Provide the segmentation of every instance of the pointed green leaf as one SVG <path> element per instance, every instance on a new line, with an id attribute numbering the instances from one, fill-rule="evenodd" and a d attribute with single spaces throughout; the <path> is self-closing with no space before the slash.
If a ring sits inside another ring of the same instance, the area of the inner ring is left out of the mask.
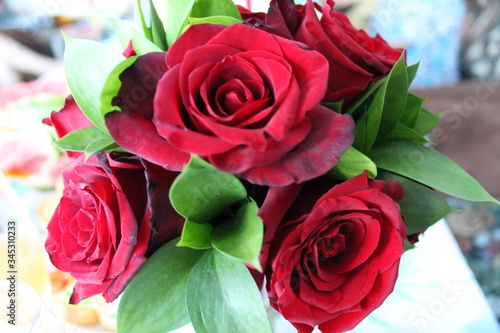
<path id="1" fill-rule="evenodd" d="M 242 20 L 241 14 L 236 6 L 232 0 L 220 0 L 216 1 L 210 0 L 195 0 L 192 10 L 189 16 L 191 17 L 200 18 L 214 16 L 227 16 Z"/>
<path id="2" fill-rule="evenodd" d="M 100 112 L 102 119 L 108 113 L 117 110 L 121 109 L 117 106 L 113 105 L 113 100 L 117 95 L 122 85 L 122 83 L 119 77 L 122 73 L 136 61 L 137 55 L 132 57 L 126 58 L 116 65 L 109 75 L 104 84 L 102 90 L 100 104 Z"/>
<path id="3" fill-rule="evenodd" d="M 369 103 L 373 98 L 377 90 L 387 81 L 387 77 L 384 78 L 372 83 L 359 95 L 356 98 L 353 102 L 351 102 L 349 106 L 344 113 L 354 115 L 364 111 Z"/>
<path id="4" fill-rule="evenodd" d="M 367 170 L 370 178 L 375 178 L 377 175 L 377 168 L 375 164 L 368 157 L 351 146 L 340 158 L 335 166 L 332 170 L 327 173 L 327 175 L 333 178 L 341 180 L 346 180 L 351 178 L 362 173 Z"/>
<path id="5" fill-rule="evenodd" d="M 95 140 L 88 145 L 85 149 L 85 154 L 86 156 L 90 156 L 94 154 L 99 152 L 108 151 L 119 147 L 114 141 L 111 137 L 107 138 L 103 138 Z"/>
<path id="6" fill-rule="evenodd" d="M 361 152 L 365 152 L 367 150 L 365 149 L 367 138 L 367 120 L 366 111 L 356 122 L 354 132 L 354 141 L 352 145 L 352 147 L 356 149 Z"/>
<path id="7" fill-rule="evenodd" d="M 382 117 L 385 93 L 387 88 L 387 81 L 379 88 L 379 89 L 367 109 L 356 122 L 356 126 L 354 132 L 355 139 L 353 145 L 353 147 L 364 153 L 370 150 L 374 143 L 377 137 Z"/>
<path id="8" fill-rule="evenodd" d="M 192 155 L 190 162 L 185 166 L 183 171 L 176 179 L 173 183 L 170 190 L 170 196 L 171 204 L 178 213 L 184 217 L 194 222 L 201 223 L 209 223 L 214 219 L 221 216 L 227 215 L 232 213 L 232 209 L 247 197 L 246 189 L 238 179 L 233 175 L 219 170 L 207 162 L 195 155 Z"/>
<path id="9" fill-rule="evenodd" d="M 139 16 L 139 20 L 140 20 L 143 33 L 146 38 L 152 42 L 153 42 L 152 29 L 151 27 L 147 25 L 145 15 L 144 17 L 144 12 L 142 7 L 141 0 L 137 0 L 136 3 L 136 9 Z"/>
<path id="10" fill-rule="evenodd" d="M 204 23 L 217 24 L 229 26 L 238 23 L 242 23 L 243 21 L 239 19 L 229 16 L 224 16 L 220 15 L 216 16 L 212 16 L 199 18 L 193 17 L 188 17 L 189 25 L 204 24 Z"/>
<path id="11" fill-rule="evenodd" d="M 232 0 L 220 0 L 216 1 L 210 0 L 188 0 L 186 1 L 168 1 L 167 16 L 167 38 L 168 46 L 171 46 L 186 28 L 189 23 L 189 18 L 202 18 L 214 16 L 225 16 L 232 17 L 240 21 L 243 21 L 238 9 Z"/>
<path id="12" fill-rule="evenodd" d="M 111 140 L 111 142 L 114 142 L 109 133 L 104 132 L 95 126 L 91 126 L 76 130 L 53 142 L 52 145 L 63 150 L 72 151 L 78 151 L 82 152 L 86 150 L 89 145 L 94 142 L 100 140 Z"/>
<path id="13" fill-rule="evenodd" d="M 400 140 L 393 140 L 383 142 L 373 148 L 368 155 L 377 165 L 379 168 L 399 174 L 414 180 L 449 195 L 462 199 L 472 201 L 487 201 L 498 203 L 475 179 L 451 160 L 442 154 L 434 150 L 413 142 Z"/>
<path id="14" fill-rule="evenodd" d="M 192 323 L 197 333 L 226 333 L 230 332 L 247 333 L 272 333 L 261 295 L 246 265 L 241 261 L 233 259 L 214 250 L 209 250 L 207 254 L 196 264 L 192 271 L 187 284 L 187 306 Z"/>
<path id="15" fill-rule="evenodd" d="M 138 55 L 143 55 L 152 52 L 162 52 L 163 50 L 144 36 L 138 32 L 134 32 L 132 39 L 132 43 L 134 48 L 135 53 Z"/>
<path id="16" fill-rule="evenodd" d="M 378 131 L 378 137 L 383 138 L 386 134 L 390 133 L 400 120 L 405 109 L 408 92 L 408 78 L 403 55 L 396 63 L 389 74 L 388 77 L 386 90 L 384 94 L 383 105 L 383 110 L 379 128 Z"/>
<path id="17" fill-rule="evenodd" d="M 421 98 L 416 96 L 412 94 L 408 94 L 404 111 L 400 119 L 400 123 L 410 128 L 414 128 L 417 122 L 418 116 L 424 102 L 425 102 L 426 98 Z"/>
<path id="18" fill-rule="evenodd" d="M 438 123 L 444 114 L 444 113 L 439 114 L 435 114 L 423 108 L 421 108 L 418 115 L 417 121 L 413 129 L 422 135 L 426 135 L 430 133 Z"/>
<path id="19" fill-rule="evenodd" d="M 435 191 L 428 187 L 404 177 L 386 171 L 381 178 L 391 178 L 403 186 L 404 192 L 404 196 L 403 200 L 398 201 L 403 216 L 408 229 L 408 235 L 422 232 L 447 215 L 455 211 L 453 208 L 451 208 L 445 199 Z"/>
<path id="20" fill-rule="evenodd" d="M 98 127 L 103 131 L 107 132 L 102 114 L 100 109 L 102 92 L 107 79 L 119 63 L 120 63 L 126 58 L 118 52 L 107 46 L 91 40 L 73 39 L 66 40 L 65 48 L 64 63 L 68 84 L 72 94 L 76 102 L 86 116 Z"/>
<path id="21" fill-rule="evenodd" d="M 166 28 L 166 32 L 167 46 L 169 47 L 173 44 L 180 34 L 183 29 L 187 24 L 188 17 L 190 16 L 191 11 L 194 4 L 194 0 L 187 0 L 183 1 L 167 1 L 167 11 Z"/>
<path id="22" fill-rule="evenodd" d="M 126 48 L 132 38 L 133 34 L 135 30 L 133 27 L 133 23 L 129 20 L 110 18 L 117 36 L 118 40 L 119 41 L 122 48 Z"/>
<path id="23" fill-rule="evenodd" d="M 353 146 L 357 149 L 364 153 L 369 151 L 377 139 L 382 139 L 393 130 L 400 120 L 406 105 L 406 100 L 408 93 L 408 79 L 403 55 L 402 55 L 386 78 L 377 90 L 373 98 L 368 97 L 365 102 L 361 104 L 357 110 L 352 112 L 360 117 L 356 123 L 356 127 L 354 132 L 355 138 Z M 362 126 L 357 125 L 361 122 Z"/>
<path id="24" fill-rule="evenodd" d="M 212 248 L 212 244 L 210 239 L 213 230 L 214 230 L 213 226 L 209 223 L 204 223 L 202 224 L 194 222 L 188 219 L 186 219 L 180 240 L 177 246 L 182 246 L 189 247 L 195 249 L 207 249 Z"/>
<path id="25" fill-rule="evenodd" d="M 322 105 L 328 108 L 333 111 L 337 112 L 338 113 L 344 113 L 342 112 L 343 104 L 344 100 L 340 100 L 342 101 L 334 102 L 322 103 Z"/>
<path id="26" fill-rule="evenodd" d="M 119 332 L 135 332 L 164 333 L 182 327 L 190 321 L 186 303 L 186 288 L 191 271 L 198 261 L 202 258 L 206 251 L 199 251 L 188 248 L 175 246 L 177 240 L 173 240 L 155 252 L 145 263 L 127 286 L 123 294 L 119 305 L 117 323 Z M 202 283 L 199 288 L 204 288 Z"/>
<path id="27" fill-rule="evenodd" d="M 264 230 L 264 226 L 261 218 L 256 215 L 259 208 L 254 201 L 250 201 L 241 206 L 234 216 L 216 227 L 213 232 L 211 237 L 211 241 L 215 249 L 225 254 L 252 264 L 257 270 L 262 270 L 259 260 L 259 256 L 262 245 Z"/>
<path id="28" fill-rule="evenodd" d="M 410 86 L 416 76 L 419 66 L 420 62 L 416 62 L 418 63 L 411 65 L 406 68 L 407 69 L 408 81 L 408 86 Z"/>
<path id="29" fill-rule="evenodd" d="M 152 39 L 153 43 L 159 47 L 163 51 L 167 50 L 167 45 L 166 34 L 165 29 L 157 12 L 152 0 L 149 0 L 150 10 L 150 26 L 152 35 Z"/>
<path id="30" fill-rule="evenodd" d="M 427 139 L 424 138 L 421 134 L 410 128 L 402 124 L 397 124 L 389 134 L 385 136 L 384 140 L 396 140 L 400 139 L 403 140 L 407 140 L 423 144 L 427 143 Z"/>

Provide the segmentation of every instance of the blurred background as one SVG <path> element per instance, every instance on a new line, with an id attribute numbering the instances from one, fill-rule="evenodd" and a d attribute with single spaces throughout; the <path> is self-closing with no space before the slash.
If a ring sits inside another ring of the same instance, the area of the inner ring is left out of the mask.
<path id="1" fill-rule="evenodd" d="M 419 71 L 412 87 L 419 96 L 429 96 L 425 107 L 436 113 L 447 112 L 431 136 L 432 146 L 455 161 L 473 176 L 496 198 L 500 198 L 500 52 L 500 0 L 337 0 L 335 8 L 346 13 L 357 28 L 364 29 L 371 35 L 379 34 L 394 46 L 407 49 L 408 64 L 420 63 Z M 35 253 L 43 253 L 44 227 L 50 218 L 61 191 L 60 172 L 68 165 L 63 155 L 49 146 L 53 135 L 48 127 L 41 124 L 41 120 L 60 107 L 69 90 L 66 84 L 63 67 L 64 42 L 61 31 L 72 37 L 98 40 L 120 49 L 111 17 L 134 20 L 135 1 L 129 0 L 0 0 L 0 169 L 20 200 L 19 209 L 27 209 L 35 231 L 41 235 Z M 448 198 L 451 205 L 459 210 L 447 218 L 447 222 L 476 277 L 495 315 L 500 321 L 500 207 Z M 77 309 L 61 305 L 61 316 L 79 325 L 99 325 L 113 330 L 113 310 L 98 301 L 92 300 Z M 66 302 L 73 282 L 69 276 L 52 270 L 48 263 L 25 278 L 40 284 L 37 291 L 51 294 L 62 304 Z M 240 5 L 250 6 L 252 11 L 267 11 L 267 0 L 234 1 Z M 164 2 L 155 0 L 158 11 L 164 14 Z"/>

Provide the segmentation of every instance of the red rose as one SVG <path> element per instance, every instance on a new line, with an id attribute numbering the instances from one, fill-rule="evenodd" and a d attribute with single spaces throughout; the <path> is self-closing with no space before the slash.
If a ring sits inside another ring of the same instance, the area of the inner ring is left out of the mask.
<path id="1" fill-rule="evenodd" d="M 133 44 L 132 40 L 130 40 L 127 45 L 123 52 L 122 51 L 122 55 L 128 58 L 129 57 L 135 56 L 137 55 L 133 46 Z"/>
<path id="2" fill-rule="evenodd" d="M 88 163 L 83 163 L 81 158 L 75 167 L 64 172 L 63 176 L 65 187 L 61 200 L 48 226 L 48 236 L 46 242 L 46 249 L 53 264 L 59 269 L 70 273 L 77 281 L 70 303 L 75 304 L 82 299 L 101 293 L 108 302 L 113 301 L 123 290 L 145 261 L 151 238 L 151 217 L 156 215 L 157 220 L 161 219 L 165 225 L 157 228 L 167 232 L 161 235 L 162 241 L 178 236 L 181 232 L 182 224 L 176 216 L 157 216 L 167 211 L 163 207 L 170 206 L 164 202 L 156 202 L 153 197 L 161 189 L 152 185 L 145 176 L 145 171 L 141 164 L 108 160 L 104 154 L 98 154 L 99 158 L 93 156 Z M 168 180 L 170 175 L 165 175 L 164 179 Z"/>
<path id="3" fill-rule="evenodd" d="M 74 131 L 85 127 L 89 127 L 93 125 L 91 121 L 84 114 L 77 104 L 72 95 L 69 95 L 66 99 L 62 108 L 60 111 L 55 111 L 51 113 L 50 117 L 44 119 L 43 123 L 53 126 L 59 138 L 63 137 L 67 134 Z"/>
<path id="4" fill-rule="evenodd" d="M 358 30 L 354 28 L 345 14 L 333 10 L 334 2 L 331 0 L 327 0 L 322 12 L 321 20 L 318 20 L 312 1 L 308 0 L 304 19 L 295 36 L 297 40 L 303 42 L 313 49 L 318 51 L 328 59 L 330 64 L 328 90 L 324 101 L 332 102 L 344 99 L 347 104 L 354 97 L 365 89 L 370 82 L 377 80 L 389 73 L 395 63 L 401 56 L 402 50 L 397 50 L 391 47 L 378 35 L 374 38 L 370 37 L 362 30 Z"/>
<path id="5" fill-rule="evenodd" d="M 77 104 L 72 95 L 69 95 L 66 99 L 62 108 L 58 111 L 53 111 L 50 116 L 44 119 L 43 123 L 54 127 L 58 138 L 62 138 L 69 133 L 82 128 L 93 126 L 93 124 L 85 115 Z M 68 151 L 67 153 L 70 157 L 77 158 L 83 153 Z"/>
<path id="6" fill-rule="evenodd" d="M 329 69 L 328 88 L 324 100 L 326 102 L 334 102 L 344 100 L 344 103 L 349 103 L 353 98 L 367 87 L 369 83 L 375 81 L 388 74 L 401 55 L 402 51 L 390 47 L 380 36 L 370 37 L 364 31 L 354 28 L 345 14 L 333 10 L 334 1 L 328 0 L 322 9 L 310 0 L 303 6 L 295 6 L 291 0 L 273 0 L 265 20 L 259 15 L 245 15 L 246 23 L 251 24 L 258 23 L 259 28 L 275 34 L 302 42 L 314 50 L 318 51 L 328 59 Z M 316 10 L 321 10 L 321 19 L 319 19 Z"/>
<path id="7" fill-rule="evenodd" d="M 394 181 L 369 180 L 366 173 L 335 186 L 320 198 L 310 210 L 308 204 L 323 193 L 321 181 L 313 181 L 305 185 L 292 207 L 296 209 L 295 216 L 303 211 L 308 212 L 281 225 L 277 232 L 273 243 L 269 261 L 271 270 L 268 274 L 268 293 L 271 305 L 276 309 L 302 333 L 312 331 L 317 324 L 322 332 L 343 332 L 353 328 L 372 311 L 380 305 L 392 291 L 397 277 L 400 258 L 404 251 L 404 240 L 406 236 L 406 228 L 398 205 L 395 201 L 403 198 L 403 188 Z"/>
<path id="8" fill-rule="evenodd" d="M 228 27 L 216 25 L 201 24 L 190 27 L 167 52 L 166 61 L 167 70 L 156 87 L 152 118 L 150 112 L 150 107 L 110 113 L 106 116 L 106 124 L 112 136 L 121 147 L 154 163 L 161 165 L 170 170 L 179 171 L 188 160 L 190 154 L 196 154 L 204 158 L 221 170 L 235 174 L 255 184 L 278 186 L 302 182 L 322 175 L 334 166 L 339 158 L 352 143 L 353 120 L 348 116 L 339 114 L 319 105 L 324 95 L 327 82 L 328 63 L 321 54 L 307 49 L 304 45 L 265 32 L 243 24 L 236 24 Z"/>

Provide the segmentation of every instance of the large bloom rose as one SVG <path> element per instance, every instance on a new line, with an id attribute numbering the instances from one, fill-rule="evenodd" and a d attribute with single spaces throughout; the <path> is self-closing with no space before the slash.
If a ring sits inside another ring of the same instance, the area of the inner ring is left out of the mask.
<path id="1" fill-rule="evenodd" d="M 193 153 L 204 158 L 221 170 L 235 174 L 255 184 L 278 186 L 301 182 L 320 176 L 333 167 L 352 142 L 353 121 L 349 116 L 339 114 L 319 105 L 325 93 L 327 84 L 328 62 L 320 53 L 308 49 L 305 45 L 241 24 L 226 26 L 201 24 L 190 27 L 169 49 L 166 56 L 166 68 L 162 68 L 157 56 L 151 55 L 149 59 L 139 57 L 139 63 L 130 70 L 144 75 L 134 76 L 124 73 L 124 77 L 132 77 L 140 83 L 144 76 L 152 78 L 145 68 L 160 68 L 156 73 L 164 73 L 155 89 L 146 89 L 140 102 L 125 102 L 127 97 L 133 96 L 133 85 L 125 78 L 122 90 L 132 92 L 128 94 L 120 92 L 116 104 L 127 106 L 121 110 L 109 113 L 106 117 L 106 124 L 117 143 L 125 149 L 165 168 L 179 171 Z M 154 105 L 149 97 L 148 93 L 154 93 Z"/>
<path id="2" fill-rule="evenodd" d="M 318 324 L 321 331 L 330 333 L 341 332 L 354 328 L 360 321 L 381 304 L 392 291 L 397 277 L 400 258 L 404 250 L 404 240 L 406 236 L 406 228 L 398 205 L 395 201 L 403 198 L 403 188 L 393 180 L 385 181 L 369 180 L 365 173 L 334 187 L 319 198 L 311 209 L 310 203 L 324 193 L 323 188 L 328 188 L 324 183 L 313 181 L 305 185 L 292 207 L 295 211 L 287 217 L 301 215 L 280 225 L 275 237 L 269 259 L 268 294 L 272 306 L 276 309 L 302 333 L 312 331 Z"/>
<path id="3" fill-rule="evenodd" d="M 264 17 L 260 14 L 253 14 L 243 11 L 243 16 L 248 24 L 255 25 L 262 29 L 281 36 L 302 42 L 314 50 L 318 51 L 328 59 L 329 69 L 328 88 L 324 100 L 326 102 L 334 102 L 344 100 L 344 103 L 348 103 L 367 87 L 369 83 L 379 79 L 388 73 L 402 54 L 402 50 L 394 49 L 378 35 L 372 38 L 364 32 L 353 27 L 346 15 L 333 9 L 334 1 L 327 0 L 323 8 L 314 5 L 313 0 L 308 0 L 304 6 L 295 6 L 292 0 L 272 0 L 268 14 Z M 319 20 L 316 10 L 321 10 L 321 17 Z"/>
<path id="4" fill-rule="evenodd" d="M 158 242 L 164 243 L 180 234 L 182 226 L 182 218 L 169 209 L 170 205 L 160 196 L 169 189 L 160 186 L 175 179 L 175 174 L 164 173 L 161 177 L 153 171 L 151 175 L 138 163 L 131 163 L 130 157 L 123 161 L 110 160 L 104 153 L 90 158 L 88 162 L 83 162 L 81 157 L 76 166 L 64 172 L 63 177 L 65 186 L 61 200 L 48 226 L 48 236 L 46 242 L 46 249 L 53 264 L 59 269 L 70 273 L 77 281 L 70 303 L 76 304 L 82 299 L 101 293 L 108 302 L 112 301 L 123 291 L 127 284 L 146 260 L 146 254 L 150 246 L 158 247 Z M 153 222 L 163 221 L 161 226 Z M 155 231 L 152 238 L 152 227 Z M 149 244 L 154 240 L 156 244 Z"/>

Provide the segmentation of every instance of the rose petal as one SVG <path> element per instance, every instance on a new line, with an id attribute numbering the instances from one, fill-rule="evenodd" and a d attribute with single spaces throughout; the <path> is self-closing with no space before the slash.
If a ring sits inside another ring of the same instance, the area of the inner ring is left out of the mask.
<path id="1" fill-rule="evenodd" d="M 120 80 L 122 84 L 117 95 L 113 100 L 113 105 L 119 106 L 122 112 L 131 113 L 146 119 L 151 119 L 153 115 L 153 102 L 158 82 L 167 70 L 164 52 L 152 52 L 138 57 L 134 63 L 120 74 Z"/>
<path id="2" fill-rule="evenodd" d="M 63 108 L 59 111 L 55 111 L 51 113 L 50 118 L 45 121 L 46 123 L 49 122 L 55 129 L 58 137 L 61 138 L 65 136 L 65 135 L 78 129 L 88 127 L 94 125 L 90 121 L 84 114 L 77 104 L 73 97 L 70 95 L 65 100 Z"/>
<path id="3" fill-rule="evenodd" d="M 344 55 L 340 48 L 343 45 L 350 46 L 343 43 L 342 39 L 332 41 L 322 25 L 318 19 L 315 9 L 311 2 L 304 6 L 306 7 L 305 17 L 301 26 L 295 36 L 296 39 L 303 42 L 313 49 L 318 51 L 327 58 L 329 63 L 328 90 L 327 94 L 328 98 L 326 101 L 331 102 L 337 101 L 343 98 L 348 102 L 357 94 L 366 88 L 370 81 L 373 75 L 358 66 L 348 57 Z M 351 94 L 347 95 L 346 87 L 349 89 Z M 348 78 L 348 84 L 346 84 L 346 78 Z M 351 93 L 354 89 L 355 94 Z"/>
<path id="4" fill-rule="evenodd" d="M 272 164 L 261 167 L 254 167 L 242 173 L 243 177 L 256 184 L 268 184 L 272 186 L 280 186 L 287 185 L 294 182 L 300 183 L 322 175 L 332 168 L 337 162 L 340 157 L 352 143 L 353 139 L 352 132 L 354 124 L 350 116 L 338 114 L 324 107 L 319 106 L 308 113 L 308 118 L 312 121 L 310 133 L 293 151 L 287 154 L 281 159 Z"/>
<path id="5" fill-rule="evenodd" d="M 227 27 L 226 26 L 210 24 L 197 24 L 189 27 L 176 41 L 169 49 L 167 53 L 166 61 L 169 68 L 181 63 L 183 60 L 186 53 L 187 52 L 200 46 L 206 45 L 207 42 Z"/>
<path id="6" fill-rule="evenodd" d="M 118 111 L 107 113 L 105 120 L 106 125 L 115 141 L 124 149 L 137 155 L 151 162 L 162 166 L 169 170 L 178 171 L 182 170 L 183 165 L 189 161 L 189 154 L 185 153 L 173 148 L 167 141 L 156 132 L 156 129 L 151 122 L 139 117 L 134 117 Z"/>

